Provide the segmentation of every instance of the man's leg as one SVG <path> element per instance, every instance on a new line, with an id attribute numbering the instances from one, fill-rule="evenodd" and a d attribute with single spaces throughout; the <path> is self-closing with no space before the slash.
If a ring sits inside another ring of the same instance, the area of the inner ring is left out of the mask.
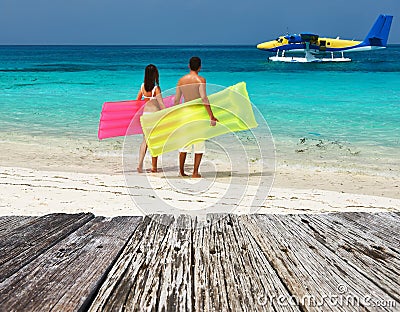
<path id="1" fill-rule="evenodd" d="M 185 159 L 186 161 L 187 152 L 180 152 L 179 155 L 179 163 L 180 175 L 183 176 L 187 176 L 187 173 L 186 175 L 184 171 Z"/>
<path id="2" fill-rule="evenodd" d="M 194 149 L 195 156 L 194 157 L 194 168 L 192 176 L 194 178 L 201 178 L 201 176 L 198 171 L 202 158 L 202 157 L 205 152 L 205 141 L 202 141 L 198 142 L 193 145 Z"/>
<path id="3" fill-rule="evenodd" d="M 195 153 L 194 162 L 194 168 L 192 176 L 194 178 L 201 178 L 201 176 L 198 172 L 199 167 L 200 165 L 203 154 L 201 153 Z"/>
<path id="4" fill-rule="evenodd" d="M 151 171 L 152 173 L 156 173 L 158 171 L 157 166 L 158 157 L 152 157 L 152 167 Z"/>

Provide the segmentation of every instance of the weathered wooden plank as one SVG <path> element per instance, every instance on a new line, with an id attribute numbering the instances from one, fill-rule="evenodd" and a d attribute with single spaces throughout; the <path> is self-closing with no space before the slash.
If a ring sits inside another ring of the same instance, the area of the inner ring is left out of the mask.
<path id="1" fill-rule="evenodd" d="M 224 273 L 221 266 L 222 264 L 220 249 L 218 242 L 218 234 L 214 238 L 211 231 L 215 228 L 210 228 L 214 221 L 213 215 L 207 215 L 207 219 L 208 225 L 205 227 L 196 231 L 194 237 L 193 245 L 194 253 L 194 281 L 195 285 L 194 289 L 195 311 L 229 311 L 228 300 L 228 295 L 226 287 Z"/>
<path id="2" fill-rule="evenodd" d="M 241 220 L 262 249 L 279 276 L 296 299 L 304 311 L 341 311 L 358 310 L 357 302 L 353 305 L 346 304 L 338 304 L 338 298 L 345 299 L 350 297 L 358 301 L 362 309 L 369 309 L 364 299 L 369 295 L 375 300 L 390 301 L 395 299 L 381 289 L 367 277 L 356 270 L 343 259 L 313 236 L 306 227 L 305 223 L 299 222 L 298 217 L 289 215 L 255 215 L 253 216 L 242 216 Z M 391 308 L 385 307 L 381 309 L 390 312 Z"/>
<path id="3" fill-rule="evenodd" d="M 386 245 L 392 239 L 388 236 L 386 241 L 370 233 L 365 232 L 355 226 L 354 222 L 348 222 L 345 218 L 341 218 L 340 214 L 327 214 L 325 215 L 307 215 L 297 216 L 298 222 L 302 222 L 306 225 L 305 230 L 308 230 L 309 235 L 315 237 L 319 242 L 338 255 L 343 259 L 357 271 L 373 282 L 378 287 L 400 302 L 400 280 L 393 277 L 400 276 L 400 250 L 394 250 Z M 387 221 L 378 214 L 373 217 L 382 222 Z M 395 227 L 397 224 L 391 224 Z"/>
<path id="4" fill-rule="evenodd" d="M 396 250 L 400 250 L 400 215 L 392 212 L 386 213 L 364 213 L 354 212 L 352 213 L 349 212 L 345 213 L 338 213 L 328 214 L 328 218 L 332 218 L 333 222 L 339 225 L 346 225 L 348 229 L 357 228 L 378 238 L 385 241 L 387 245 L 392 247 Z"/>
<path id="5" fill-rule="evenodd" d="M 192 311 L 330 311 L 376 310 L 362 301 L 368 294 L 374 300 L 400 305 L 397 276 L 399 272 L 399 255 L 396 239 L 386 236 L 384 230 L 397 231 L 399 214 L 357 215 L 339 213 L 322 215 L 258 215 L 254 216 L 208 215 L 209 226 L 202 227 L 188 216 L 181 216 L 177 219 L 167 215 L 146 217 L 140 224 L 137 218 L 121 217 L 112 219 L 96 218 L 89 221 L 72 221 L 59 215 L 52 215 L 57 221 L 42 217 L 30 220 L 0 239 L 0 247 L 7 253 L 14 252 L 4 241 L 14 243 L 18 268 L 0 283 L 0 311 L 74 311 L 78 310 L 107 311 L 167 310 Z M 0 267 L 0 272 L 13 262 L 2 252 L 0 258 L 5 264 Z M 350 297 L 350 305 L 333 300 L 330 295 L 346 300 Z M 63 233 L 62 220 L 70 229 Z M 352 300 L 361 300 L 360 307 L 352 304 Z M 379 309 L 393 311 L 393 305 Z M 77 222 L 83 223 L 73 230 Z"/>
<path id="6" fill-rule="evenodd" d="M 93 214 L 80 214 L 71 215 L 63 214 L 56 214 L 48 215 L 34 219 L 30 222 L 9 232 L 0 238 L 0 283 L 8 277 L 15 273 L 22 267 L 34 259 L 43 252 L 51 247 L 66 237 L 71 233 L 89 221 L 94 218 Z"/>
<path id="7" fill-rule="evenodd" d="M 19 227 L 23 226 L 37 218 L 38 217 L 26 216 L 3 216 L 5 217 L 0 217 L 0 237 L 1 237 L 14 230 Z"/>
<path id="8" fill-rule="evenodd" d="M 208 225 L 195 231 L 194 244 L 194 287 L 195 291 L 194 304 L 196 311 L 300 311 L 296 304 L 284 306 L 279 304 L 278 297 L 289 298 L 290 294 L 272 267 L 262 251 L 236 216 L 212 214 L 207 216 Z"/>
<path id="9" fill-rule="evenodd" d="M 110 272 L 88 311 L 139 311 L 168 310 L 191 311 L 191 290 L 192 284 L 190 272 L 191 224 L 190 218 L 182 216 L 176 222 L 173 216 L 165 215 L 155 215 L 145 218 Z"/>
<path id="10" fill-rule="evenodd" d="M 168 242 L 169 246 L 162 269 L 160 280 L 158 310 L 173 311 L 191 311 L 193 303 L 193 289 L 192 260 L 192 242 L 193 228 L 195 228 L 195 221 L 190 216 L 180 215 L 177 219 L 172 230 L 172 236 L 170 241 Z"/>
<path id="11" fill-rule="evenodd" d="M 16 273 L 0 283 L 0 311 L 74 311 L 83 310 L 91 301 L 94 294 L 100 286 L 101 282 L 141 220 L 141 217 L 120 217 L 109 219 L 98 217 L 89 222 L 49 249 Z"/>

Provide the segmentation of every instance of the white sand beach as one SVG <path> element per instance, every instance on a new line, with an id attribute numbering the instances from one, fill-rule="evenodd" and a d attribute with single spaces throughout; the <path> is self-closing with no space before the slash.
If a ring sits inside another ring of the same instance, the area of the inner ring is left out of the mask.
<path id="1" fill-rule="evenodd" d="M 146 196 L 156 197 L 172 206 L 194 207 L 196 200 L 182 198 L 182 193 L 176 191 L 176 187 L 165 179 L 166 174 L 179 184 L 180 178 L 176 177 L 177 168 L 167 168 L 166 173 L 138 175 L 133 168 L 129 175 L 136 177 L 134 191 L 128 188 L 122 162 L 122 151 L 114 147 L 115 142 L 100 142 L 96 145 L 82 142 L 51 141 L 45 149 L 42 142 L 34 140 L 30 143 L 4 141 L 0 143 L 1 152 L 0 181 L 0 215 L 40 215 L 59 212 L 67 213 L 88 212 L 103 216 L 142 215 L 150 211 L 154 212 L 169 213 L 162 210 L 147 210 L 139 203 L 146 203 Z M 304 166 L 291 166 L 278 160 L 274 182 L 270 191 L 266 190 L 263 194 L 269 194 L 264 202 L 250 212 L 265 213 L 313 213 L 347 211 L 364 211 L 368 212 L 389 211 L 400 211 L 400 182 L 398 176 L 382 174 L 378 175 L 357 172 Z M 224 179 L 213 181 L 210 190 L 200 195 L 201 202 L 208 207 L 207 212 L 220 212 L 249 213 L 248 204 L 245 199 L 237 205 L 231 205 L 227 211 L 221 211 L 212 205 L 217 201 L 224 202 Z M 149 194 L 154 190 L 145 189 L 146 182 L 159 191 L 154 195 Z M 230 203 L 235 198 L 226 198 L 226 203 Z M 147 204 L 152 205 L 150 199 Z"/>
<path id="2" fill-rule="evenodd" d="M 143 215 L 143 211 L 135 205 L 126 186 L 125 178 L 121 175 L 112 175 L 49 171 L 22 168 L 0 167 L 0 201 L 1 215 L 42 215 L 50 213 L 69 213 L 90 212 L 96 215 L 109 216 Z M 319 189 L 308 189 L 273 187 L 263 207 L 259 209 L 257 213 L 309 213 L 351 211 L 379 212 L 400 210 L 400 198 L 393 198 L 378 196 L 349 193 Z M 164 197 L 175 198 L 174 192 L 170 189 Z M 374 185 L 369 185 L 372 191 Z"/>

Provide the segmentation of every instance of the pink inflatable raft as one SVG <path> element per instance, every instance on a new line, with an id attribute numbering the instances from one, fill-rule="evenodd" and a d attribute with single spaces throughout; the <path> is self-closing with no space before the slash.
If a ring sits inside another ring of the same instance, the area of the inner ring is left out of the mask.
<path id="1" fill-rule="evenodd" d="M 109 102 L 105 102 L 103 105 L 99 124 L 98 135 L 99 140 L 115 137 L 128 135 L 141 134 L 143 133 L 139 118 L 143 115 L 143 109 L 145 102 L 144 100 L 129 100 L 131 101 Z M 175 96 L 173 95 L 162 99 L 167 108 L 173 106 Z"/>

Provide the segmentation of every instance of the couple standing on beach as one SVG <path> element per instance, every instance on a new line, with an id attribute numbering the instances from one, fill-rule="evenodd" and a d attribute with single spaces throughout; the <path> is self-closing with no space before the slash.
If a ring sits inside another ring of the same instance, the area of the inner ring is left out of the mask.
<path id="1" fill-rule="evenodd" d="M 201 68 L 201 59 L 198 57 L 192 57 L 189 62 L 189 66 L 190 72 L 179 79 L 176 90 L 174 105 L 178 105 L 182 96 L 185 102 L 201 98 L 205 108 L 210 118 L 210 125 L 215 127 L 217 120 L 213 114 L 206 92 L 206 80 L 198 74 Z M 137 97 L 137 101 L 143 98 L 146 102 L 144 107 L 143 114 L 147 114 L 155 112 L 165 108 L 163 101 L 159 84 L 159 75 L 157 67 L 151 64 L 146 67 L 144 80 Z M 192 175 L 193 178 L 200 178 L 201 176 L 198 171 L 205 148 L 205 142 L 203 141 L 179 149 L 179 168 L 181 176 L 187 176 L 184 171 L 184 168 L 187 152 L 191 152 L 193 146 L 194 154 L 194 167 Z M 144 137 L 139 152 L 139 162 L 137 170 L 139 173 L 143 173 L 143 163 L 147 148 L 146 141 Z M 157 172 L 157 157 L 152 157 L 152 167 L 151 172 Z"/>

